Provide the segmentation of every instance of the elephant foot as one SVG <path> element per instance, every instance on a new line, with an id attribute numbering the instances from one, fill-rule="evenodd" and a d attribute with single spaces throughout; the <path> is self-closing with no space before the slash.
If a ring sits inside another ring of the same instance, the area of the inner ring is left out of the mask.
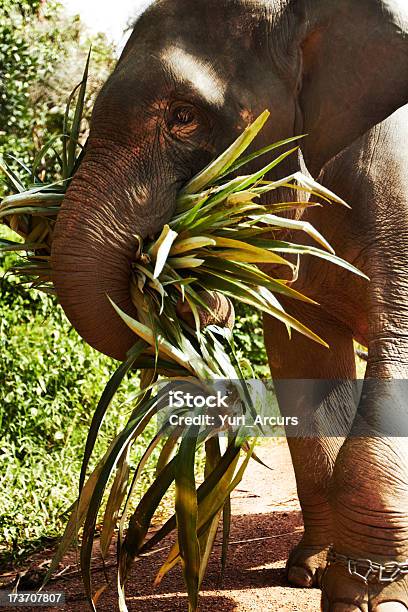
<path id="1" fill-rule="evenodd" d="M 408 612 L 408 515 L 406 511 L 408 500 L 408 449 L 405 438 L 366 437 L 350 437 L 339 451 L 330 485 L 330 500 L 332 505 L 333 529 L 333 550 L 329 550 L 327 567 L 322 575 L 322 609 L 327 612 Z"/>
<path id="2" fill-rule="evenodd" d="M 322 593 L 321 608 L 323 612 L 408 612 L 408 575 L 400 574 L 393 582 L 379 582 L 378 577 L 378 570 L 368 577 L 366 581 L 360 576 L 352 575 L 344 563 L 330 562 L 323 573 L 321 584 Z M 355 571 L 365 576 L 370 566 L 366 563 L 351 564 L 351 572 Z M 386 574 L 384 578 L 391 578 L 395 570 L 390 569 Z"/>
<path id="3" fill-rule="evenodd" d="M 307 588 L 318 587 L 320 584 L 321 577 L 326 564 L 326 560 L 329 546 L 320 546 L 308 545 L 302 540 L 290 553 L 286 566 L 286 570 L 288 582 L 297 587 Z"/>

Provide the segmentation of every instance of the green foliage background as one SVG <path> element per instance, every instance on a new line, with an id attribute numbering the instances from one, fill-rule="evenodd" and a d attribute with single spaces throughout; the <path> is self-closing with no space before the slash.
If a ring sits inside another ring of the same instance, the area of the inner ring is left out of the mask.
<path id="1" fill-rule="evenodd" d="M 59 3 L 54 0 L 0 0 L 0 156 L 10 154 L 28 164 L 35 154 L 53 134 L 61 133 L 66 101 L 74 86 L 80 82 L 89 48 L 92 44 L 91 75 L 88 84 L 87 117 L 89 118 L 96 94 L 115 64 L 114 46 L 108 43 L 104 35 L 89 36 L 78 18 L 68 18 Z M 0 185 L 0 197 L 3 190 Z"/>
<path id="2" fill-rule="evenodd" d="M 99 354 L 84 343 L 72 329 L 61 309 L 53 299 L 41 294 L 28 291 L 6 276 L 1 282 L 0 321 L 1 328 L 0 343 L 0 432 L 0 553 L 3 562 L 9 559 L 17 559 L 44 543 L 45 538 L 60 535 L 64 521 L 62 514 L 75 499 L 82 454 L 88 426 L 98 399 L 115 366 L 111 360 Z M 124 426 L 130 408 L 119 406 L 138 386 L 138 379 L 128 380 L 110 413 L 99 441 L 97 454 L 106 450 L 108 443 L 118 428 Z"/>
<path id="3" fill-rule="evenodd" d="M 5 273 L 16 257 L 0 254 L 0 552 L 1 562 L 22 557 L 42 543 L 46 537 L 60 535 L 64 520 L 61 515 L 74 500 L 86 432 L 99 395 L 115 367 L 112 361 L 94 351 L 78 337 L 53 299 L 29 290 Z M 91 43 L 93 48 L 87 107 L 89 117 L 95 95 L 115 63 L 114 47 L 102 36 L 89 37 L 78 18 L 67 19 L 60 4 L 52 0 L 0 0 L 0 156 L 11 155 L 29 165 L 37 152 L 49 138 L 62 132 L 63 115 L 68 94 L 81 79 L 86 57 Z M 99 443 L 99 451 L 104 450 L 114 431 L 124 423 L 128 410 L 112 410 Z M 137 379 L 127 383 L 118 404 L 137 387 Z M 0 226 L 0 235 L 16 239 L 7 228 Z M 5 184 L 0 182 L 0 197 L 5 191 Z M 83 138 L 88 127 L 85 121 Z M 18 163 L 6 157 L 9 163 Z"/>
<path id="4" fill-rule="evenodd" d="M 17 256 L 0 255 L 0 564 L 19 560 L 61 532 L 65 518 L 63 514 L 76 498 L 78 478 L 87 430 L 99 396 L 117 364 L 88 347 L 74 331 L 54 299 L 30 290 L 5 273 Z M 10 154 L 28 164 L 48 139 L 62 131 L 62 120 L 68 95 L 80 80 L 90 44 L 93 49 L 88 92 L 87 110 L 89 118 L 96 93 L 115 64 L 114 49 L 102 35 L 90 38 L 79 20 L 65 17 L 61 6 L 53 0 L 0 0 L 0 156 Z M 249 358 L 258 374 L 267 375 L 266 358 L 259 315 L 240 305 L 236 327 L 236 341 L 239 352 Z M 131 410 L 130 398 L 138 386 L 137 377 L 127 379 L 109 414 L 98 442 L 96 457 L 105 450 L 115 431 L 123 426 Z M 0 225 L 0 236 L 11 238 L 11 231 Z M 144 488 L 149 480 L 149 472 L 140 487 Z M 137 452 L 131 461 L 134 466 L 139 458 Z M 6 186 L 0 183 L 0 198 Z M 87 138 L 85 123 L 83 137 Z"/>

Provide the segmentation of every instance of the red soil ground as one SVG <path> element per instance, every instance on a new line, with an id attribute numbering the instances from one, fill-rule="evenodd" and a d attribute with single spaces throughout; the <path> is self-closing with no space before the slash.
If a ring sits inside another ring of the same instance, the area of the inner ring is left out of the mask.
<path id="1" fill-rule="evenodd" d="M 294 475 L 286 442 L 282 440 L 266 442 L 256 450 L 258 454 L 273 470 L 269 471 L 252 460 L 241 484 L 233 497 L 233 520 L 228 565 L 223 583 L 219 584 L 219 554 L 215 553 L 209 567 L 200 598 L 200 611 L 205 612 L 273 612 L 311 612 L 320 610 L 320 595 L 318 590 L 306 590 L 289 587 L 285 580 L 285 564 L 289 551 L 300 538 L 302 530 L 302 521 L 296 491 Z M 129 612 L 154 612 L 187 611 L 187 601 L 179 568 L 174 569 L 163 581 L 158 589 L 153 590 L 152 585 L 156 572 L 169 549 L 170 544 L 166 543 L 135 563 L 127 588 L 127 599 Z M 63 609 L 73 612 L 85 612 L 87 607 L 73 553 L 64 562 L 65 573 L 50 583 L 49 590 L 66 592 L 67 603 Z M 105 612 L 117 612 L 114 570 L 115 550 L 112 549 L 111 558 L 107 561 L 109 584 L 98 600 L 98 610 Z M 104 584 L 104 576 L 96 549 L 94 564 L 94 591 Z M 36 567 L 47 558 L 43 553 L 30 560 Z M 39 608 L 26 607 L 17 609 L 33 612 Z M 40 608 L 44 610 L 57 610 L 57 608 Z"/>

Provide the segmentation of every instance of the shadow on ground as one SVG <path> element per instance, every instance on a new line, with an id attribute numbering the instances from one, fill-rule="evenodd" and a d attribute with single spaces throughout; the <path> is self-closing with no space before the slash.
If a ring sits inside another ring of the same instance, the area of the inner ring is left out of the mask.
<path id="1" fill-rule="evenodd" d="M 228 563 L 223 583 L 220 583 L 220 557 L 221 545 L 218 541 L 203 584 L 200 600 L 200 611 L 229 611 L 241 609 L 252 609 L 239 607 L 241 597 L 239 591 L 255 591 L 262 597 L 261 590 L 267 590 L 264 596 L 272 600 L 270 591 L 277 587 L 288 588 L 285 579 L 284 565 L 289 550 L 300 537 L 302 523 L 300 512 L 275 512 L 268 514 L 255 514 L 233 517 Z M 156 573 L 170 549 L 172 540 L 168 539 L 156 550 L 135 562 L 127 587 L 127 600 L 129 612 L 159 610 L 163 612 L 177 610 L 184 611 L 189 609 L 180 568 L 173 569 L 163 580 L 162 584 L 154 590 L 152 586 Z M 71 612 L 86 611 L 86 604 L 79 575 L 75 570 L 75 558 L 70 555 L 65 561 L 64 565 L 71 565 L 67 573 L 51 583 L 49 589 L 53 591 L 65 591 L 67 600 L 66 608 Z M 98 608 L 104 612 L 113 612 L 117 610 L 115 587 L 115 552 L 113 548 L 106 565 L 109 585 L 98 600 Z M 104 577 L 102 565 L 98 558 L 96 545 L 93 576 L 93 591 L 97 591 L 104 583 Z M 33 611 L 37 608 L 25 607 L 18 610 Z M 253 610 L 263 610 L 268 608 L 257 606 Z M 286 609 L 277 606 L 276 610 Z"/>
<path id="2" fill-rule="evenodd" d="M 200 612 L 317 612 L 320 608 L 320 591 L 290 588 L 285 579 L 285 565 L 289 552 L 301 537 L 303 526 L 296 493 L 296 486 L 287 446 L 283 443 L 260 446 L 260 457 L 265 461 L 269 460 L 274 469 L 268 471 L 252 461 L 240 486 L 234 491 L 232 503 L 233 514 L 228 563 L 223 582 L 220 584 L 220 564 L 221 542 L 217 540 L 200 596 Z M 163 580 L 157 589 L 153 589 L 153 581 L 173 542 L 169 538 L 154 550 L 134 563 L 126 589 L 128 612 L 175 611 L 187 611 L 188 604 L 180 567 L 174 568 Z M 63 574 L 49 584 L 48 590 L 65 592 L 67 601 L 64 610 L 70 612 L 86 612 L 87 606 L 79 573 L 77 569 L 75 552 L 71 552 L 64 560 Z M 98 612 L 118 612 L 115 582 L 116 551 L 113 545 L 105 567 L 108 585 L 98 600 Z M 106 583 L 98 545 L 96 541 L 93 560 L 93 593 L 97 592 Z M 49 551 L 31 560 L 33 566 L 38 568 L 50 555 Z M 27 607 L 18 609 L 33 612 L 38 608 Z"/>

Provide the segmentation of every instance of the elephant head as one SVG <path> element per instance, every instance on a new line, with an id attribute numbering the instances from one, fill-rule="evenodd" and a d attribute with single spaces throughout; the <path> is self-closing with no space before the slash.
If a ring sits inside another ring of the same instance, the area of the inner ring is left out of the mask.
<path id="1" fill-rule="evenodd" d="M 134 315 L 129 289 L 130 267 L 136 251 L 135 233 L 145 237 L 157 233 L 173 214 L 178 189 L 231 142 L 265 107 L 271 111 L 270 127 L 261 136 L 266 143 L 300 133 L 309 133 L 302 146 L 304 159 L 311 173 L 317 175 L 324 164 L 359 136 L 407 101 L 408 54 L 406 40 L 408 13 L 403 0 L 158 0 L 140 17 L 115 70 L 100 93 L 94 109 L 85 157 L 69 188 L 55 227 L 52 256 L 54 281 L 59 300 L 75 328 L 96 349 L 122 360 L 135 339 L 111 307 L 107 294 L 125 311 Z"/>

